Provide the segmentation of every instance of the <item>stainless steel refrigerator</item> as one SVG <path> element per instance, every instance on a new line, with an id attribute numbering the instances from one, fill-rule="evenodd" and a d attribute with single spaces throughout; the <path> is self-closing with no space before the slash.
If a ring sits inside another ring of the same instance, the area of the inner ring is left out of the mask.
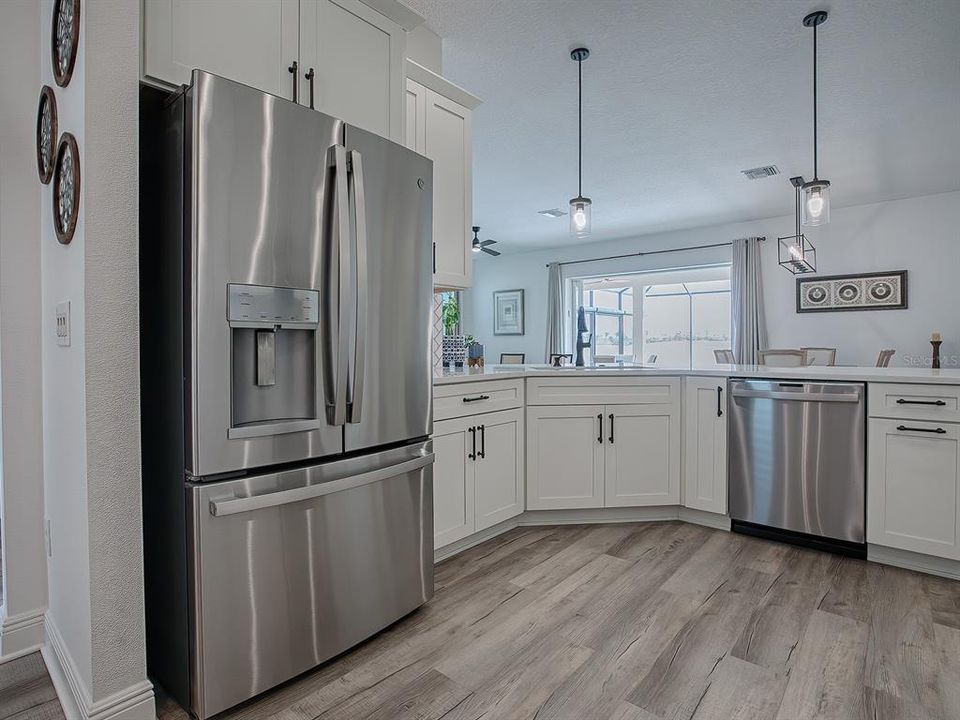
<path id="1" fill-rule="evenodd" d="M 194 71 L 191 85 L 167 98 L 144 86 L 141 91 L 141 283 L 142 425 L 148 666 L 153 679 L 199 718 L 207 718 L 335 656 L 420 606 L 433 594 L 430 318 L 432 297 L 432 163 L 406 148 L 305 107 L 201 71 Z"/>

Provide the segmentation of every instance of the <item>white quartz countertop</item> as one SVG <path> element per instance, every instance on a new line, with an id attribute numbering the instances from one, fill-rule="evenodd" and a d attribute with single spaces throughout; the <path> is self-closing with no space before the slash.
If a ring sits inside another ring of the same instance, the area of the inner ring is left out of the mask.
<path id="1" fill-rule="evenodd" d="M 955 368 L 936 370 L 920 368 L 891 367 L 887 368 L 834 366 L 816 366 L 792 368 L 746 365 L 717 365 L 693 368 L 631 365 L 627 366 L 603 366 L 579 368 L 567 367 L 557 369 L 544 364 L 524 365 L 488 365 L 482 368 L 444 368 L 434 378 L 435 385 L 477 381 L 534 377 L 573 377 L 621 375 L 626 376 L 699 376 L 802 379 L 810 380 L 932 384 L 960 384 L 960 369 Z"/>

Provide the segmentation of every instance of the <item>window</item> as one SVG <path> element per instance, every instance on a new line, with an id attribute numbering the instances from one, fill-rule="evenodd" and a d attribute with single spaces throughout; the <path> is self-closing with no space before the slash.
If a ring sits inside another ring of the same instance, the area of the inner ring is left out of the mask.
<path id="1" fill-rule="evenodd" d="M 593 343 L 591 356 L 610 356 L 633 355 L 634 318 L 633 313 L 633 288 L 632 284 L 618 286 L 605 286 L 606 280 L 598 283 L 583 283 L 583 301 L 588 329 L 592 333 Z"/>
<path id="2" fill-rule="evenodd" d="M 731 347 L 730 289 L 730 267 L 724 265 L 599 278 L 584 278 L 574 281 L 576 303 L 584 306 L 589 330 L 593 333 L 594 345 L 588 352 L 590 359 L 596 356 L 626 356 L 640 362 L 649 362 L 652 355 L 658 365 L 680 367 L 710 366 L 715 363 L 713 350 Z"/>

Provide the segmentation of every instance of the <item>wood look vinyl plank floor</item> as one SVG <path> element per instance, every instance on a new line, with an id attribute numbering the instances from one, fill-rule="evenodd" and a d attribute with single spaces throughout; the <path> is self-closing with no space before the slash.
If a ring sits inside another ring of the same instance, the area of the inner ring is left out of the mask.
<path id="1" fill-rule="evenodd" d="M 345 655 L 221 716 L 218 720 L 767 720 L 960 720 L 960 583 L 678 522 L 518 528 L 438 564 L 435 597 L 430 603 Z M 161 695 L 158 704 L 160 720 L 183 720 L 187 714 Z"/>
<path id="2" fill-rule="evenodd" d="M 41 654 L 37 652 L 0 664 L 0 720 L 64 720 L 64 715 Z"/>

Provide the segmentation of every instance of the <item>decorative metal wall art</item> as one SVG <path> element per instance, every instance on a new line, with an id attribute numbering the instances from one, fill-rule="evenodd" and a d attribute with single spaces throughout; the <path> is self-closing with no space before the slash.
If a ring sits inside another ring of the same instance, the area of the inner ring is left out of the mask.
<path id="1" fill-rule="evenodd" d="M 80 25 L 80 0 L 54 0 L 51 34 L 51 53 L 54 77 L 58 86 L 66 87 L 71 80 L 77 56 Z"/>
<path id="2" fill-rule="evenodd" d="M 907 309 L 907 270 L 875 273 L 869 273 L 839 276 L 827 276 L 797 279 L 797 291 L 796 300 L 798 313 L 833 311 Z"/>
<path id="3" fill-rule="evenodd" d="M 49 86 L 44 85 L 41 90 L 38 106 L 36 130 L 36 148 L 39 180 L 44 184 L 48 184 L 52 180 L 55 158 L 56 142 L 58 135 L 57 107 L 54 92 Z"/>
<path id="4" fill-rule="evenodd" d="M 69 132 L 62 135 L 57 150 L 53 178 L 53 214 L 54 226 L 58 241 L 65 245 L 71 243 L 76 227 L 80 201 L 80 159 L 78 145 L 73 135 Z"/>

